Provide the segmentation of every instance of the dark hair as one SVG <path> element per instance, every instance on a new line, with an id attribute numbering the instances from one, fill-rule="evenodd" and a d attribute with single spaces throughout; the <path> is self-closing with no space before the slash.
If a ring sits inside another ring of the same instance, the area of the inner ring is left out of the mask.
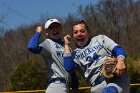
<path id="1" fill-rule="evenodd" d="M 84 24 L 86 28 L 86 29 L 89 33 L 89 28 L 85 21 L 83 20 L 78 20 L 74 23 L 73 27 L 76 25 L 80 24 Z M 72 29 L 73 31 L 73 28 Z"/>

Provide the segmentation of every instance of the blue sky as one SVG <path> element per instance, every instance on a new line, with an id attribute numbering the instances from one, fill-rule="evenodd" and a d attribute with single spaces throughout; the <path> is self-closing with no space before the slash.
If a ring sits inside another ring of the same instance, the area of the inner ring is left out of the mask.
<path id="1" fill-rule="evenodd" d="M 56 16 L 63 17 L 67 16 L 70 13 L 76 13 L 77 10 L 79 5 L 83 5 L 84 6 L 91 3 L 95 5 L 98 0 L 0 0 L 0 15 L 5 15 L 5 19 L 3 20 L 7 23 L 6 28 L 15 28 L 23 24 L 29 24 L 36 21 L 40 18 L 41 14 L 45 14 L 48 13 L 50 17 Z"/>

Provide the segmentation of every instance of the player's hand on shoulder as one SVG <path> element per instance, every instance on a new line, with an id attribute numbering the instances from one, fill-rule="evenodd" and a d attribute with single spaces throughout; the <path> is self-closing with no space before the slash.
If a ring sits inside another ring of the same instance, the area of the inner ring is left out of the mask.
<path id="1" fill-rule="evenodd" d="M 36 31 L 37 32 L 41 33 L 42 31 L 42 26 L 37 26 Z"/>

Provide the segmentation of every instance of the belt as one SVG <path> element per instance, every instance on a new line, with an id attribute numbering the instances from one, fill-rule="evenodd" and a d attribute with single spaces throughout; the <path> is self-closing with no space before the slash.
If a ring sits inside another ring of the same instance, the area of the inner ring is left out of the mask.
<path id="1" fill-rule="evenodd" d="M 101 83 L 105 80 L 104 78 L 100 76 L 99 78 L 98 76 L 96 80 L 95 78 L 95 82 L 91 84 L 91 86 L 95 86 Z"/>
<path id="2" fill-rule="evenodd" d="M 60 81 L 58 82 L 62 83 L 66 84 L 66 80 L 63 78 L 51 78 L 53 79 L 49 80 L 49 83 L 55 83 L 53 82 Z"/>

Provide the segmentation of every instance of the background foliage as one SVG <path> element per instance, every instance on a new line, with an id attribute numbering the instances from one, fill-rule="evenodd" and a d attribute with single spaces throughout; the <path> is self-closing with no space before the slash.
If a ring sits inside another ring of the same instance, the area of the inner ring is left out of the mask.
<path id="1" fill-rule="evenodd" d="M 128 70 L 129 75 L 131 79 L 131 83 L 140 83 L 140 78 L 139 80 L 140 74 L 140 38 L 139 40 L 140 34 L 140 1 L 138 0 L 100 0 L 96 5 L 90 4 L 87 5 L 83 7 L 84 6 L 79 6 L 79 7 L 76 14 L 73 13 L 68 15 L 67 17 L 63 18 L 55 16 L 57 18 L 62 21 L 63 25 L 63 35 L 70 34 L 71 28 L 74 21 L 78 19 L 82 19 L 86 21 L 90 27 L 91 35 L 95 36 L 96 35 L 100 34 L 104 34 L 108 36 L 116 42 L 125 48 L 127 55 L 126 63 Z M 1 25 L 0 28 L 0 91 L 16 90 L 39 89 L 45 89 L 47 85 L 47 74 L 46 67 L 42 58 L 38 55 L 33 54 L 31 53 L 27 50 L 27 46 L 28 42 L 34 33 L 35 31 L 36 26 L 39 24 L 43 25 L 48 18 L 51 18 L 47 15 L 41 15 L 40 20 L 39 22 L 33 23 L 30 25 L 23 25 L 17 28 L 13 29 L 5 30 Z M 134 86 L 132 87 L 131 88 L 131 93 L 140 93 L 140 86 Z M 83 78 L 79 75 L 80 86 L 86 86 L 89 85 L 85 83 Z M 0 15 L 0 23 L 3 23 L 3 15 Z M 42 34 L 40 42 L 44 40 L 46 38 L 44 34 L 43 36 Z M 74 48 L 74 44 L 72 47 Z"/>
<path id="2" fill-rule="evenodd" d="M 11 89 L 12 91 L 21 90 L 29 90 L 38 89 L 36 90 L 41 89 L 45 89 L 47 84 L 47 75 L 45 69 L 42 68 L 33 61 L 31 60 L 24 62 L 18 65 L 16 69 L 12 71 L 10 76 L 11 78 L 10 77 Z M 39 70 L 40 68 L 40 72 Z"/>

